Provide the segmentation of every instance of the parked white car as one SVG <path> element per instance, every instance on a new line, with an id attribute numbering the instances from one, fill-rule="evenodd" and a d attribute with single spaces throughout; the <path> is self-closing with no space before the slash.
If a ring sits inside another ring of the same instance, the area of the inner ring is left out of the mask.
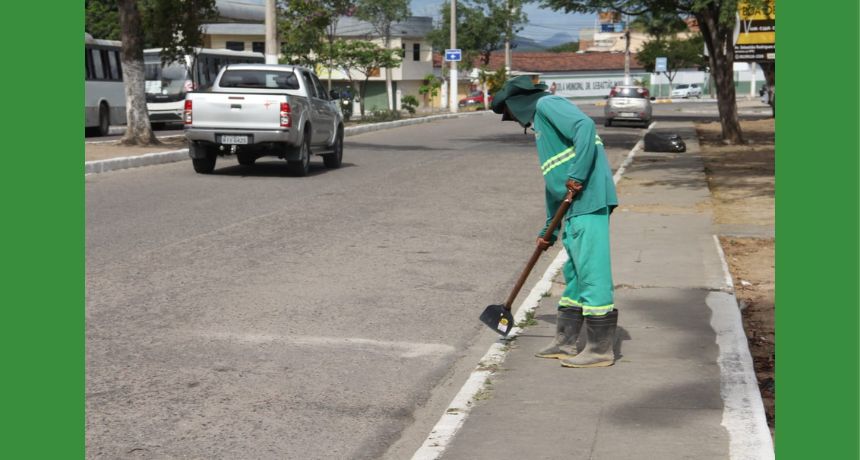
<path id="1" fill-rule="evenodd" d="M 672 91 L 671 95 L 674 99 L 676 97 L 683 98 L 688 98 L 692 97 L 701 98 L 702 94 L 702 87 L 698 84 L 695 83 L 691 84 L 680 84 L 675 87 Z"/>

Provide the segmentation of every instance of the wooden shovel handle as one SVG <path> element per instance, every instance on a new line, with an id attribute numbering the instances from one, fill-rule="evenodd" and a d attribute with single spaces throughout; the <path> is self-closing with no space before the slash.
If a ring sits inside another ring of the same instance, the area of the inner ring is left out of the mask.
<path id="1" fill-rule="evenodd" d="M 536 248 L 519 278 L 515 286 L 511 292 L 504 306 L 506 310 L 511 310 L 513 302 L 521 289 L 543 251 L 538 244 Z M 573 192 L 569 191 L 561 204 L 549 225 L 544 233 L 544 237 L 551 236 L 564 217 L 573 200 Z"/>

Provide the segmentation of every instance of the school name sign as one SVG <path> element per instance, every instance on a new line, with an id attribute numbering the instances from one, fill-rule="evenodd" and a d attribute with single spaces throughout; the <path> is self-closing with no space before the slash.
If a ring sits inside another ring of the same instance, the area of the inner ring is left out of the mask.
<path id="1" fill-rule="evenodd" d="M 556 89 L 555 94 L 560 96 L 573 98 L 580 97 L 600 97 L 607 96 L 613 86 L 623 85 L 624 81 L 623 73 L 618 75 L 572 76 L 547 76 L 545 82 L 548 85 L 556 84 Z M 631 80 L 640 80 L 648 74 L 631 74 Z"/>

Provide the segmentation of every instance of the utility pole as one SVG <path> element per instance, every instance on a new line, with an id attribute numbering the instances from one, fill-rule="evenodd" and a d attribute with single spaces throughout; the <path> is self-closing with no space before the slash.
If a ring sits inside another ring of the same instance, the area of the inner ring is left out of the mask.
<path id="1" fill-rule="evenodd" d="M 449 97 L 450 99 L 449 109 L 451 113 L 457 113 L 458 109 L 458 88 L 457 90 L 458 80 L 457 61 L 452 60 L 451 63 L 449 79 L 450 79 Z M 450 45 L 451 49 L 456 49 L 456 0 L 451 0 L 450 23 Z"/>
<path id="2" fill-rule="evenodd" d="M 629 16 L 625 16 L 625 31 L 624 35 L 625 39 L 625 47 L 624 70 L 624 85 L 631 85 L 630 70 L 630 39 L 629 20 Z"/>
<path id="3" fill-rule="evenodd" d="M 511 45 L 512 25 L 511 18 L 513 14 L 514 10 L 513 4 L 513 0 L 508 0 L 508 11 L 509 15 L 506 22 L 505 41 L 505 69 L 507 78 L 510 78 L 510 74 L 512 65 L 511 52 Z"/>
<path id="4" fill-rule="evenodd" d="M 750 81 L 750 98 L 753 99 L 755 98 L 756 86 L 756 75 L 757 69 L 756 62 L 750 62 L 750 70 L 751 74 Z"/>
<path id="5" fill-rule="evenodd" d="M 265 21 L 266 36 L 265 51 L 265 64 L 278 64 L 278 54 L 276 34 L 277 28 L 275 0 L 266 0 Z"/>

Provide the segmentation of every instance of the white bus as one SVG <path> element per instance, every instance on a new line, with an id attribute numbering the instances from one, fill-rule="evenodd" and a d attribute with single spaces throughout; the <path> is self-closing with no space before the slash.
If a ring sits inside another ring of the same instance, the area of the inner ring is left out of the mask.
<path id="1" fill-rule="evenodd" d="M 161 59 L 161 49 L 148 49 L 144 51 L 145 77 L 147 106 L 151 123 L 156 127 L 171 122 L 182 122 L 186 92 L 205 90 L 211 86 L 221 67 L 228 64 L 245 63 L 265 63 L 264 54 L 257 52 L 245 52 L 222 49 L 213 49 L 199 48 L 195 54 L 187 55 L 182 59 L 162 66 Z"/>
<path id="2" fill-rule="evenodd" d="M 85 34 L 85 126 L 87 131 L 100 135 L 107 135 L 111 125 L 120 125 L 126 123 L 126 102 L 120 57 L 121 42 L 109 40 L 94 39 L 90 34 Z"/>

